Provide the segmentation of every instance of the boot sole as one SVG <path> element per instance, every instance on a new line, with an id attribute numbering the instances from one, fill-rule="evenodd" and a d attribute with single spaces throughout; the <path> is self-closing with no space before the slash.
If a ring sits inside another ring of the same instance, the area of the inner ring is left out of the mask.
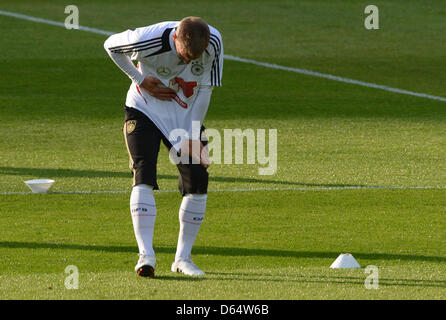
<path id="1" fill-rule="evenodd" d="M 137 272 L 138 276 L 142 277 L 146 277 L 153 278 L 155 277 L 155 270 L 152 266 L 146 265 L 141 267 L 140 267 Z"/>

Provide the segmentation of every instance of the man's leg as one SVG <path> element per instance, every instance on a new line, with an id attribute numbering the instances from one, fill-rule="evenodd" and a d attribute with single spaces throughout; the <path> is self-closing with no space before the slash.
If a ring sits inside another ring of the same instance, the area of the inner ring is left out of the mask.
<path id="1" fill-rule="evenodd" d="M 175 260 L 184 259 L 188 259 L 191 255 L 191 251 L 199 230 L 204 219 L 207 199 L 207 194 L 186 194 L 183 198 L 179 212 L 180 229 Z"/>
<path id="2" fill-rule="evenodd" d="M 138 184 L 133 187 L 130 199 L 130 207 L 134 231 L 138 246 L 140 255 L 154 256 L 155 254 L 153 248 L 153 234 L 156 217 L 156 206 L 153 194 L 153 187 L 145 184 Z"/>
<path id="3" fill-rule="evenodd" d="M 192 262 L 191 255 L 192 248 L 205 216 L 207 197 L 208 175 L 206 168 L 198 164 L 189 164 L 185 165 L 180 163 L 178 166 L 180 172 L 179 183 L 179 188 L 183 198 L 179 212 L 179 216 L 180 228 L 175 259 L 172 268 L 172 272 L 182 272 L 188 275 L 195 276 L 204 275 L 204 272 L 201 270 Z"/>
<path id="4" fill-rule="evenodd" d="M 156 163 L 161 139 L 159 131 L 147 117 L 136 109 L 130 108 L 126 108 L 126 121 L 124 127 L 124 131 L 125 139 L 130 158 L 130 167 L 133 173 L 134 178 L 133 187 L 130 199 L 130 208 L 135 235 L 139 250 L 140 257 L 135 269 L 140 276 L 149 277 L 153 277 L 156 263 L 153 247 L 153 242 L 154 226 L 156 218 L 156 206 L 153 193 L 153 189 L 158 189 L 156 178 Z"/>

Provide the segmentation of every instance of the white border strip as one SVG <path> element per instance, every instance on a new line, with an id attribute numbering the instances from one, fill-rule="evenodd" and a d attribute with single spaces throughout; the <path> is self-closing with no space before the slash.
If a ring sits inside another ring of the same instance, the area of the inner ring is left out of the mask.
<path id="1" fill-rule="evenodd" d="M 0 10 L 0 15 L 2 15 L 16 18 L 29 21 L 40 23 L 63 27 L 65 28 L 65 24 L 61 22 L 31 16 L 12 12 L 4 11 Z M 115 33 L 115 32 L 108 31 L 99 29 L 82 26 L 79 26 L 79 30 L 80 30 L 93 33 L 105 35 L 109 36 Z"/>
<path id="2" fill-rule="evenodd" d="M 275 64 L 260 62 L 254 60 L 246 59 L 234 56 L 228 55 L 224 55 L 224 59 L 248 63 L 269 68 L 283 70 L 316 77 L 323 78 L 335 81 L 367 87 L 372 88 L 378 89 L 401 94 L 414 96 L 439 101 L 446 102 L 446 98 L 437 96 L 400 89 L 378 84 L 365 82 L 357 80 L 346 78 L 341 77 L 329 74 L 326 74 L 304 69 L 295 68 L 287 67 Z"/>
<path id="3" fill-rule="evenodd" d="M 274 187 L 252 188 L 219 189 L 212 189 L 208 190 L 209 193 L 214 192 L 244 192 L 267 191 L 314 191 L 318 192 L 325 191 L 359 190 L 446 190 L 446 186 L 371 186 L 354 185 L 350 186 L 317 187 Z M 59 191 L 49 192 L 49 194 L 88 194 L 86 195 L 95 194 L 126 194 L 131 192 L 131 190 L 121 190 L 85 191 L 80 190 L 76 191 Z M 15 192 L 0 192 L 0 195 L 29 195 L 35 193 L 29 192 Z M 175 193 L 180 192 L 177 190 L 156 190 L 155 193 Z"/>
<path id="4" fill-rule="evenodd" d="M 446 98 L 423 93 L 414 92 L 402 89 L 400 89 L 378 84 L 365 82 L 361 81 L 313 71 L 309 70 L 290 67 L 247 59 L 225 54 L 224 59 L 252 64 L 269 68 L 292 72 L 331 80 L 355 85 L 387 91 L 395 93 L 413 96 L 423 98 L 439 101 L 446 102 Z M 64 27 L 66 27 L 64 23 L 52 20 L 44 19 L 22 14 L 0 10 L 0 15 L 12 17 L 29 21 Z M 114 32 L 83 26 L 79 26 L 79 30 L 108 36 L 114 34 Z"/>

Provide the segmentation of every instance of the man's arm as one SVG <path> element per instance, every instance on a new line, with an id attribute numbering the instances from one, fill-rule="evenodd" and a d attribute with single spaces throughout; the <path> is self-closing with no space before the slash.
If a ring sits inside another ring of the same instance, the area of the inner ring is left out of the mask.
<path id="1" fill-rule="evenodd" d="M 200 161 L 200 164 L 207 168 L 210 165 L 209 154 L 207 147 L 204 147 L 199 137 L 194 136 L 191 127 L 188 133 L 189 139 L 184 141 L 181 150 L 182 153 L 190 154 L 194 158 Z M 191 110 L 191 121 L 198 121 L 199 123 L 198 128 L 201 128 L 204 119 L 208 109 L 210 102 L 213 86 L 200 86 L 198 93 Z"/>
<path id="2" fill-rule="evenodd" d="M 131 60 L 131 56 L 132 52 L 127 52 L 120 48 L 126 48 L 126 46 L 130 46 L 129 41 L 131 34 L 132 30 L 128 30 L 123 32 L 112 35 L 104 42 L 104 48 L 107 52 L 110 57 L 119 68 L 134 82 L 139 85 L 144 81 L 144 77 L 135 66 Z"/>
<path id="3" fill-rule="evenodd" d="M 104 42 L 104 47 L 110 57 L 119 68 L 138 86 L 146 90 L 151 95 L 158 99 L 169 101 L 174 98 L 176 93 L 172 89 L 158 86 L 158 85 L 162 84 L 160 80 L 153 77 L 146 77 L 137 69 L 132 61 L 137 59 L 137 55 L 134 50 L 130 49 L 133 47 L 137 47 L 140 40 L 134 31 L 129 30 L 112 35 Z"/>
<path id="4" fill-rule="evenodd" d="M 199 86 L 196 99 L 191 107 L 191 115 L 192 121 L 199 121 L 201 126 L 207 113 L 210 102 L 211 97 L 213 88 L 212 86 Z M 189 134 L 192 138 L 192 132 L 189 132 Z"/>
<path id="5" fill-rule="evenodd" d="M 220 33 L 214 28 L 210 26 L 211 33 L 210 37 L 210 41 L 205 53 L 205 56 L 208 57 L 207 62 L 203 76 L 203 80 L 202 84 L 206 84 L 212 86 L 218 87 L 222 86 L 222 77 L 223 71 L 224 53 L 223 42 Z"/>

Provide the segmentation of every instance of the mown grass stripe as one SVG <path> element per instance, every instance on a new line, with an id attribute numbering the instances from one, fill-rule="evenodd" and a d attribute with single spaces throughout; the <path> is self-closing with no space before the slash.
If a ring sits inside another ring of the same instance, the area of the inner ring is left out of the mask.
<path id="1" fill-rule="evenodd" d="M 359 185 L 353 186 L 339 186 L 317 187 L 273 187 L 255 188 L 211 189 L 207 192 L 242 192 L 265 191 L 327 191 L 368 189 L 369 190 L 436 190 L 442 190 L 446 189 L 446 186 L 367 186 Z M 55 194 L 123 194 L 130 193 L 132 190 L 99 190 L 95 191 L 87 190 L 76 190 L 72 191 L 53 191 L 48 193 Z M 34 194 L 31 192 L 18 192 L 12 191 L 10 192 L 0 192 L 0 195 L 23 195 Z M 155 190 L 154 193 L 175 193 L 179 190 Z"/>
<path id="2" fill-rule="evenodd" d="M 225 54 L 223 55 L 224 59 L 229 60 L 252 64 L 259 66 L 302 74 L 331 80 L 355 85 L 382 90 L 394 93 L 407 95 L 444 102 L 446 102 L 446 98 L 438 96 L 401 89 L 373 83 L 370 83 L 358 80 L 351 79 L 329 74 L 322 73 L 310 70 L 284 66 L 275 64 L 258 61 Z M 39 23 L 43 23 L 56 26 L 65 27 L 64 23 L 52 20 L 44 19 L 27 15 L 6 11 L 0 10 L 0 15 L 12 17 L 25 20 Z M 116 32 L 114 32 L 79 25 L 78 30 L 110 36 Z"/>

